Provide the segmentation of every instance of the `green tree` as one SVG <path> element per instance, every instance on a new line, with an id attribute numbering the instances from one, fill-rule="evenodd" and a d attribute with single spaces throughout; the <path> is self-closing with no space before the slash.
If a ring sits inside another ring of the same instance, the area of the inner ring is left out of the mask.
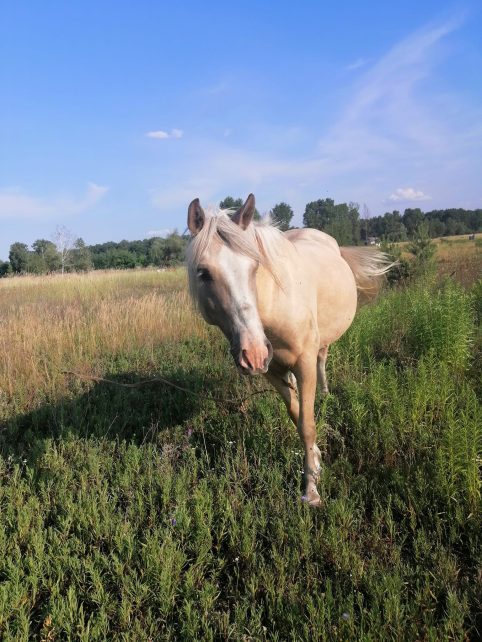
<path id="1" fill-rule="evenodd" d="M 148 256 L 148 260 L 151 265 L 159 266 L 163 265 L 164 251 L 164 241 L 161 237 L 157 237 L 152 239 L 149 250 Z"/>
<path id="2" fill-rule="evenodd" d="M 45 274 L 47 271 L 47 267 L 44 259 L 41 255 L 34 252 L 29 252 L 28 267 L 27 271 L 32 274 Z"/>
<path id="3" fill-rule="evenodd" d="M 243 200 L 240 198 L 235 199 L 231 196 L 226 196 L 219 204 L 220 209 L 229 209 L 236 210 L 240 208 L 243 204 Z"/>
<path id="4" fill-rule="evenodd" d="M 336 205 L 333 199 L 327 198 L 311 202 L 306 205 L 303 221 L 305 227 L 309 227 L 322 230 L 334 237 L 340 245 L 347 245 L 358 244 L 360 240 L 360 224 L 358 206 L 356 203 L 341 203 Z"/>
<path id="5" fill-rule="evenodd" d="M 386 276 L 388 283 L 392 285 L 395 284 L 407 282 L 410 278 L 411 274 L 411 262 L 402 256 L 402 248 L 397 244 L 384 241 L 382 244 L 381 249 L 389 258 L 394 264 L 392 268 L 388 272 Z"/>
<path id="6" fill-rule="evenodd" d="M 0 277 L 6 276 L 11 273 L 12 270 L 11 265 L 9 261 L 1 261 L 0 259 Z"/>
<path id="7" fill-rule="evenodd" d="M 420 208 L 407 208 L 404 212 L 402 220 L 407 232 L 408 238 L 413 238 L 417 229 L 422 223 L 424 219 L 424 216 Z"/>
<path id="8" fill-rule="evenodd" d="M 276 223 L 280 230 L 285 231 L 290 228 L 290 224 L 294 214 L 292 209 L 290 205 L 284 202 L 280 202 L 273 207 L 271 211 L 271 217 L 274 223 Z"/>
<path id="9" fill-rule="evenodd" d="M 41 261 L 36 260 L 34 261 L 39 267 L 43 264 L 43 268 L 40 272 L 52 272 L 58 270 L 61 265 L 60 257 L 55 244 L 51 241 L 43 239 L 37 239 L 32 245 L 33 252 L 39 257 L 41 257 Z M 31 258 L 31 264 L 32 262 L 32 256 Z"/>
<path id="10" fill-rule="evenodd" d="M 136 267 L 137 255 L 129 250 L 120 248 L 110 249 L 106 254 L 106 263 L 104 267 L 110 268 L 114 268 L 127 269 Z"/>
<path id="11" fill-rule="evenodd" d="M 219 204 L 220 209 L 227 209 L 236 210 L 240 208 L 244 203 L 243 198 L 238 198 L 236 199 L 231 196 L 226 196 Z M 255 209 L 254 217 L 253 215 L 254 220 L 259 221 L 261 217 L 257 209 Z"/>
<path id="12" fill-rule="evenodd" d="M 353 245 L 357 245 L 360 243 L 361 235 L 361 230 L 359 209 L 359 205 L 354 202 L 350 202 L 347 207 L 347 215 L 349 218 L 351 226 L 351 242 Z"/>
<path id="13" fill-rule="evenodd" d="M 93 254 L 93 265 L 95 270 L 107 269 L 109 266 L 108 264 L 109 260 L 108 253 L 106 252 L 102 252 L 97 254 Z"/>
<path id="14" fill-rule="evenodd" d="M 83 239 L 79 237 L 79 238 L 74 241 L 72 252 L 72 264 L 75 271 L 83 271 L 85 272 L 90 270 L 93 268 L 92 255 L 90 249 L 86 245 Z"/>
<path id="15" fill-rule="evenodd" d="M 402 221 L 402 217 L 398 211 L 394 210 L 395 211 L 385 213 L 384 217 L 384 227 L 385 227 L 383 235 L 385 239 L 391 242 L 397 242 L 406 240 L 407 236 L 407 231 L 405 226 Z"/>
<path id="16" fill-rule="evenodd" d="M 427 222 L 423 221 L 417 228 L 414 233 L 413 241 L 409 243 L 407 249 L 414 256 L 413 271 L 415 276 L 426 275 L 434 270 L 434 257 L 436 248 L 429 235 L 429 227 Z"/>
<path id="17" fill-rule="evenodd" d="M 446 224 L 442 221 L 436 218 L 429 220 L 429 233 L 431 238 L 441 237 L 445 234 L 446 230 Z"/>
<path id="18" fill-rule="evenodd" d="M 9 259 L 13 272 L 18 273 L 26 272 L 28 270 L 29 256 L 29 252 L 28 247 L 25 243 L 16 242 L 11 245 L 9 253 Z"/>
<path id="19" fill-rule="evenodd" d="M 163 250 L 163 263 L 168 266 L 176 265 L 182 262 L 184 259 L 186 243 L 182 237 L 176 232 L 174 232 L 165 239 Z"/>

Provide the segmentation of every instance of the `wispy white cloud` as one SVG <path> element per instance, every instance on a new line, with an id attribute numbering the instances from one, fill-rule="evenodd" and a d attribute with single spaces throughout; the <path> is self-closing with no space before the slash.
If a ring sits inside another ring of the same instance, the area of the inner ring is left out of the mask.
<path id="1" fill-rule="evenodd" d="M 384 196 L 394 182 L 402 180 L 409 185 L 422 182 L 440 205 L 457 202 L 470 190 L 471 198 L 475 198 L 475 186 L 471 175 L 482 170 L 482 134 L 477 124 L 482 120 L 482 108 L 471 102 L 470 97 L 451 87 L 451 75 L 441 76 L 438 71 L 452 54 L 453 48 L 446 43 L 450 37 L 462 24 L 462 17 L 456 17 L 441 24 L 427 25 L 400 41 L 376 61 L 366 66 L 354 83 L 347 105 L 340 115 L 319 141 L 319 153 L 324 162 L 319 168 L 323 183 L 335 184 L 358 200 L 368 202 L 376 209 L 381 209 L 386 201 Z"/>
<path id="2" fill-rule="evenodd" d="M 148 238 L 152 238 L 156 237 L 165 238 L 171 234 L 172 234 L 174 230 L 170 228 L 163 228 L 161 229 L 148 231 L 146 234 Z"/>
<path id="3" fill-rule="evenodd" d="M 150 138 L 157 139 L 167 139 L 171 136 L 166 132 L 162 130 L 154 130 L 156 131 L 151 131 L 146 133 L 146 136 Z"/>
<path id="4" fill-rule="evenodd" d="M 333 123 L 326 130 L 315 149 L 289 142 L 285 147 L 272 143 L 274 128 L 270 126 L 253 140 L 235 144 L 230 136 L 221 143 L 207 140 L 193 142 L 179 175 L 172 175 L 151 194 L 152 204 L 162 208 L 174 208 L 199 195 L 204 201 L 226 193 L 240 193 L 258 188 L 265 194 L 276 194 L 276 199 L 287 198 L 290 190 L 299 203 L 306 203 L 306 195 L 313 197 L 324 194 L 335 195 L 336 186 L 342 198 L 353 198 L 367 202 L 376 210 L 386 206 L 388 193 L 396 200 L 415 201 L 429 200 L 428 194 L 412 187 L 389 191 L 395 182 L 402 181 L 407 185 L 422 184 L 429 194 L 437 194 L 437 198 L 445 198 L 449 177 L 453 180 L 455 172 L 467 174 L 467 162 L 479 156 L 479 161 L 469 165 L 480 168 L 482 132 L 479 125 L 480 115 L 466 103 L 462 105 L 447 84 L 441 90 L 434 81 L 433 70 L 449 54 L 443 43 L 461 24 L 457 19 L 440 24 L 427 26 L 408 36 L 373 63 L 360 59 L 351 66 L 364 69 L 354 82 L 349 100 Z M 443 101 L 438 92 L 443 90 Z"/>
<path id="5" fill-rule="evenodd" d="M 161 140 L 167 139 L 171 138 L 178 139 L 182 138 L 184 133 L 182 129 L 173 128 L 170 133 L 163 130 L 156 130 L 147 132 L 145 135 L 150 138 Z"/>
<path id="6" fill-rule="evenodd" d="M 108 187 L 91 182 L 87 187 L 85 194 L 79 198 L 68 195 L 60 195 L 49 197 L 41 197 L 28 195 L 20 187 L 8 188 L 0 188 L 0 219 L 34 219 L 41 220 L 59 217 L 63 218 L 84 212 L 92 208 L 101 200 L 108 190 Z"/>
<path id="7" fill-rule="evenodd" d="M 346 70 L 351 71 L 358 69 L 364 66 L 368 63 L 368 60 L 364 58 L 358 58 L 353 62 L 345 67 Z"/>
<path id="8" fill-rule="evenodd" d="M 162 212 L 162 216 L 181 215 L 181 223 L 177 217 L 177 225 L 182 227 L 189 203 L 194 198 L 199 197 L 204 207 L 216 206 L 227 195 L 246 197 L 250 192 L 254 192 L 257 198 L 257 207 L 260 212 L 268 211 L 276 203 L 284 200 L 290 203 L 296 211 L 301 211 L 307 201 L 306 194 L 310 190 L 314 192 L 313 185 L 319 185 L 320 163 L 317 159 L 293 159 L 287 160 L 274 157 L 268 154 L 235 148 L 224 143 L 209 143 L 199 144 L 199 149 L 191 150 L 189 160 L 183 163 L 182 176 L 176 172 L 165 177 L 164 182 L 150 192 L 151 204 Z M 315 192 L 314 197 L 321 195 Z"/>
<path id="9" fill-rule="evenodd" d="M 166 177 L 164 185 L 150 190 L 151 203 L 155 206 L 167 210 L 188 203 L 194 198 L 198 196 L 205 200 L 213 199 L 217 195 L 239 189 L 248 191 L 262 186 L 264 190 L 268 190 L 270 185 L 276 184 L 279 190 L 280 183 L 298 182 L 319 174 L 319 162 L 315 160 L 283 160 L 266 154 L 243 150 L 225 143 L 203 141 L 196 147 L 191 148 L 189 158 L 184 161 L 182 168 L 183 177 L 181 181 L 179 175 Z"/>
<path id="10" fill-rule="evenodd" d="M 333 171 L 359 167 L 383 166 L 387 158 L 399 159 L 428 153 L 433 154 L 445 148 L 447 143 L 446 131 L 443 122 L 435 116 L 426 99 L 419 96 L 416 90 L 429 75 L 436 61 L 435 50 L 442 40 L 457 28 L 459 23 L 454 20 L 441 25 L 432 26 L 418 31 L 401 41 L 367 70 L 356 84 L 348 105 L 342 116 L 320 142 L 320 153 L 329 160 Z"/>
<path id="11" fill-rule="evenodd" d="M 397 188 L 389 197 L 389 201 L 407 201 L 405 202 L 424 201 L 431 200 L 432 197 L 426 194 L 422 190 L 417 190 L 411 187 L 407 187 L 405 188 Z"/>

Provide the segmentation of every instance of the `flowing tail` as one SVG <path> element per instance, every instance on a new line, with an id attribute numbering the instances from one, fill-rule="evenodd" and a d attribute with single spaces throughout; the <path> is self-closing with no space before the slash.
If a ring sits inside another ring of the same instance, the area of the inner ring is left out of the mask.
<path id="1" fill-rule="evenodd" d="M 380 251 L 367 248 L 355 247 L 341 247 L 340 250 L 342 256 L 348 264 L 354 274 L 360 297 L 360 302 L 364 303 L 374 299 L 378 294 L 383 281 L 382 277 L 392 268 L 398 263 L 392 262 L 386 254 Z"/>

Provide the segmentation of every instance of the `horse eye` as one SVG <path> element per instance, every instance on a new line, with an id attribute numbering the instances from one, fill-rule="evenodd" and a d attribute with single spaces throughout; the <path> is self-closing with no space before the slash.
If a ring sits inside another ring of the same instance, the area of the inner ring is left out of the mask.
<path id="1" fill-rule="evenodd" d="M 201 268 L 197 270 L 197 275 L 200 280 L 205 282 L 210 281 L 212 281 L 212 277 L 210 273 L 207 269 Z"/>

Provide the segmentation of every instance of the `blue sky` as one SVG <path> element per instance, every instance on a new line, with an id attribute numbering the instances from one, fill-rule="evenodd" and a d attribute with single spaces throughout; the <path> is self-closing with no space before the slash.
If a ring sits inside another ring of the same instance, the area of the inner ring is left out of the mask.
<path id="1" fill-rule="evenodd" d="M 482 6 L 437 2 L 279 2 L 275 3 L 243 2 L 138 2 L 24 2 L 4 2 L 0 10 L 0 258 L 6 259 L 11 242 L 51 238 L 57 225 L 63 225 L 89 243 L 145 237 L 154 232 L 184 231 L 188 201 L 199 196 L 204 204 L 216 203 L 226 195 L 243 196 L 254 191 L 261 213 L 283 199 L 294 207 L 296 224 L 300 224 L 306 202 L 327 196 L 366 205 L 372 215 L 412 206 L 482 208 Z"/>

